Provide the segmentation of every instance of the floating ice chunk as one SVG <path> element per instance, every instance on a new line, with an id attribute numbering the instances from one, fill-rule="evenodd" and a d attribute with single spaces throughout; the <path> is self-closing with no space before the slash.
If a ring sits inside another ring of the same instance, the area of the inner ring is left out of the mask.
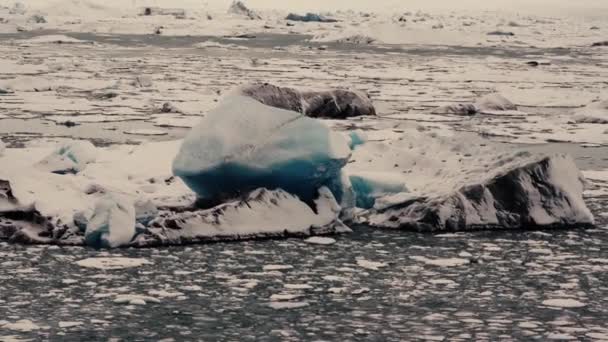
<path id="1" fill-rule="evenodd" d="M 309 306 L 309 302 L 270 302 L 269 305 L 272 308 L 277 310 L 288 309 L 293 309 L 305 307 Z"/>
<path id="2" fill-rule="evenodd" d="M 586 304 L 574 299 L 550 299 L 542 302 L 543 305 L 554 307 L 567 308 L 578 308 L 586 306 Z"/>
<path id="3" fill-rule="evenodd" d="M 94 44 L 94 42 L 90 41 L 81 40 L 71 37 L 64 35 L 43 35 L 24 40 L 19 41 L 20 43 L 31 44 Z"/>
<path id="4" fill-rule="evenodd" d="M 84 324 L 83 322 L 73 321 L 60 321 L 58 324 L 60 328 L 70 328 L 82 325 Z"/>
<path id="5" fill-rule="evenodd" d="M 113 248 L 126 245 L 132 240 L 136 233 L 135 227 L 136 217 L 133 201 L 126 196 L 114 194 L 108 194 L 97 202 L 93 215 L 89 220 L 86 227 L 85 236 L 85 241 L 87 245 L 99 248 Z"/>
<path id="6" fill-rule="evenodd" d="M 305 242 L 310 244 L 325 245 L 331 245 L 336 243 L 336 240 L 332 238 L 324 237 L 310 237 L 305 240 Z"/>
<path id="7" fill-rule="evenodd" d="M 98 152 L 94 145 L 88 141 L 71 141 L 71 142 L 63 144 L 51 154 L 36 164 L 36 168 L 41 170 L 59 174 L 78 173 L 85 169 L 88 164 L 92 163 L 96 160 Z"/>
<path id="8" fill-rule="evenodd" d="M 480 112 L 485 113 L 490 113 L 506 111 L 516 111 L 518 110 L 517 106 L 507 99 L 501 95 L 497 93 L 493 93 L 484 96 L 477 100 L 475 105 Z"/>
<path id="9" fill-rule="evenodd" d="M 277 271 L 288 270 L 293 269 L 293 266 L 289 265 L 266 265 L 262 267 L 264 271 Z"/>
<path id="10" fill-rule="evenodd" d="M 20 320 L 13 323 L 7 323 L 3 325 L 0 325 L 3 329 L 11 330 L 15 331 L 24 332 L 29 332 L 31 331 L 40 329 L 40 327 L 31 321 L 30 320 L 22 319 L 24 320 Z"/>
<path id="11" fill-rule="evenodd" d="M 389 265 L 386 263 L 380 262 L 376 262 L 363 259 L 358 259 L 356 264 L 360 267 L 371 270 L 377 270 L 380 268 L 386 267 Z"/>
<path id="12" fill-rule="evenodd" d="M 230 96 L 219 107 L 209 113 L 186 137 L 173 165 L 174 174 L 182 178 L 187 185 L 196 192 L 201 200 L 216 204 L 235 198 L 259 188 L 274 189 L 282 189 L 297 196 L 309 204 L 316 198 L 318 189 L 326 185 L 340 202 L 342 197 L 341 170 L 346 164 L 351 153 L 346 140 L 339 134 L 332 131 L 320 121 L 308 118 L 302 114 L 271 107 L 244 96 Z"/>
<path id="13" fill-rule="evenodd" d="M 608 100 L 604 100 L 591 103 L 585 107 L 580 109 L 575 112 L 574 119 L 577 123 L 607 124 L 608 124 Z"/>
<path id="14" fill-rule="evenodd" d="M 422 262 L 428 265 L 443 267 L 454 267 L 459 266 L 466 265 L 470 263 L 470 259 L 454 258 L 443 258 L 431 259 L 421 256 L 412 256 L 411 259 Z"/>
<path id="15" fill-rule="evenodd" d="M 356 206 L 360 208 L 369 209 L 373 207 L 378 197 L 407 192 L 409 192 L 405 184 L 403 175 L 398 173 L 384 172 L 359 172 L 349 174 L 350 182 L 355 195 L 356 201 Z"/>
<path id="16" fill-rule="evenodd" d="M 156 298 L 150 296 L 138 295 L 134 295 L 131 294 L 127 295 L 121 295 L 117 296 L 114 300 L 114 303 L 118 304 L 135 305 L 145 305 L 149 302 L 154 303 L 160 303 L 160 300 Z"/>
<path id="17" fill-rule="evenodd" d="M 302 297 L 302 295 L 301 294 L 285 293 L 278 293 L 280 294 L 275 294 L 271 295 L 270 300 L 274 302 L 279 301 L 288 301 L 296 299 Z"/>
<path id="18" fill-rule="evenodd" d="M 87 268 L 91 268 L 105 270 L 114 270 L 130 268 L 139 267 L 144 265 L 148 265 L 153 263 L 143 258 L 110 257 L 98 257 L 96 258 L 89 258 L 77 261 L 76 264 L 82 267 Z"/>

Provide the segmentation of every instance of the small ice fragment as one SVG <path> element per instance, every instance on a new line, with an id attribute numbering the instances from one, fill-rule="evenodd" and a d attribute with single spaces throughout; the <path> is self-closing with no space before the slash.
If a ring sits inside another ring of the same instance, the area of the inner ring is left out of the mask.
<path id="1" fill-rule="evenodd" d="M 82 322 L 74 321 L 62 321 L 58 324 L 60 328 L 69 328 L 82 325 L 83 324 Z"/>
<path id="2" fill-rule="evenodd" d="M 89 258 L 77 261 L 76 264 L 82 267 L 106 270 L 113 270 L 130 268 L 143 266 L 144 265 L 152 264 L 153 263 L 143 258 L 136 258 L 114 257 L 98 257 L 96 258 Z"/>
<path id="3" fill-rule="evenodd" d="M 156 298 L 148 296 L 138 295 L 120 295 L 115 298 L 114 303 L 118 304 L 135 305 L 145 305 L 149 302 L 156 303 L 161 303 L 159 302 L 161 301 Z"/>
<path id="4" fill-rule="evenodd" d="M 272 296 L 271 294 L 270 300 L 274 302 L 279 301 L 289 301 L 301 297 L 301 295 L 297 294 L 273 294 Z"/>
<path id="5" fill-rule="evenodd" d="M 306 284 L 284 284 L 284 288 L 288 289 L 297 290 L 303 290 L 312 289 L 314 288 L 310 285 Z"/>
<path id="6" fill-rule="evenodd" d="M 578 308 L 586 306 L 586 304 L 574 299 L 550 299 L 542 302 L 543 305 L 554 307 L 567 308 Z"/>
<path id="7" fill-rule="evenodd" d="M 264 271 L 275 271 L 288 270 L 293 269 L 293 266 L 289 265 L 265 265 L 263 268 Z"/>
<path id="8" fill-rule="evenodd" d="M 305 242 L 310 244 L 325 245 L 331 245 L 336 243 L 336 240 L 332 238 L 324 237 L 311 237 L 304 240 Z"/>
<path id="9" fill-rule="evenodd" d="M 428 265 L 443 267 L 453 267 L 465 265 L 470 263 L 470 259 L 454 258 L 434 259 L 430 259 L 425 257 L 419 256 L 411 256 L 410 258 L 414 260 L 422 262 Z"/>
<path id="10" fill-rule="evenodd" d="M 377 270 L 384 267 L 388 266 L 388 264 L 386 263 L 370 261 L 363 259 L 358 259 L 357 261 L 357 265 L 363 268 L 371 270 Z"/>
<path id="11" fill-rule="evenodd" d="M 269 305 L 272 308 L 277 310 L 286 309 L 293 309 L 305 307 L 309 306 L 309 302 L 270 302 Z"/>
<path id="12" fill-rule="evenodd" d="M 13 323 L 7 323 L 1 326 L 4 329 L 22 332 L 29 332 L 31 331 L 40 329 L 40 327 L 29 320 L 24 319 Z"/>

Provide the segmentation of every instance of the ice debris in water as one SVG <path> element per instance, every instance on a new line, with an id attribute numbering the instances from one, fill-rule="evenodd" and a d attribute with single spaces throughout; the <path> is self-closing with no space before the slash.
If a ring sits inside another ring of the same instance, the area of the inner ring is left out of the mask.
<path id="1" fill-rule="evenodd" d="M 125 196 L 114 194 L 108 194 L 102 198 L 96 203 L 93 215 L 87 222 L 85 234 L 85 241 L 87 245 L 99 248 L 114 248 L 128 244 L 136 234 L 135 224 L 136 220 L 136 214 L 134 205 L 132 200 Z"/>
<path id="2" fill-rule="evenodd" d="M 73 141 L 60 145 L 57 149 L 45 158 L 36 164 L 36 167 L 41 170 L 59 174 L 79 173 L 85 169 L 87 165 L 95 161 L 97 157 L 97 150 L 91 142 L 85 141 Z"/>
<path id="3" fill-rule="evenodd" d="M 318 237 L 314 236 L 316 237 L 311 237 L 306 239 L 305 242 L 310 244 L 325 245 L 331 245 L 336 243 L 336 240 L 332 238 L 326 237 Z"/>
<path id="4" fill-rule="evenodd" d="M 542 302 L 542 304 L 548 306 L 552 307 L 569 308 L 578 308 L 586 306 L 586 304 L 574 299 L 550 299 Z"/>
<path id="5" fill-rule="evenodd" d="M 180 177 L 199 197 L 203 203 L 218 204 L 232 198 L 236 198 L 259 188 L 274 189 L 282 189 L 297 196 L 307 203 L 311 203 L 317 197 L 318 189 L 324 186 L 328 187 L 340 203 L 343 194 L 342 171 L 350 156 L 350 149 L 345 138 L 327 127 L 323 122 L 309 118 L 299 113 L 271 107 L 245 96 L 229 96 L 215 109 L 202 119 L 202 122 L 187 135 L 173 164 L 174 174 Z"/>
<path id="6" fill-rule="evenodd" d="M 94 258 L 89 258 L 77 261 L 76 264 L 81 267 L 105 270 L 114 270 L 130 268 L 139 267 L 145 265 L 151 264 L 153 263 L 143 258 L 110 257 L 96 257 Z"/>

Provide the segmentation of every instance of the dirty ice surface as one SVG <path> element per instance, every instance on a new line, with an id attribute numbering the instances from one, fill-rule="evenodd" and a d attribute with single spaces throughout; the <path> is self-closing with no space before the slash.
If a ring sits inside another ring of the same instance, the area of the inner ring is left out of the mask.
<path id="1" fill-rule="evenodd" d="M 597 229 L 549 232 L 487 232 L 432 235 L 379 231 L 357 226 L 352 234 L 327 238 L 277 240 L 154 249 L 101 252 L 77 247 L 27 246 L 0 243 L 0 340 L 94 338 L 244 340 L 375 340 L 398 340 L 406 335 L 419 340 L 496 340 L 511 336 L 520 339 L 605 340 L 608 336 L 607 272 L 608 180 L 608 131 L 606 107 L 607 47 L 591 45 L 606 40 L 606 20 L 547 14 L 470 13 L 397 10 L 389 14 L 352 11 L 322 13 L 339 23 L 305 23 L 284 20 L 289 12 L 257 10 L 260 20 L 212 8 L 176 7 L 160 0 L 147 16 L 144 3 L 136 1 L 117 9 L 110 0 L 103 7 L 90 1 L 68 1 L 69 5 L 38 1 L 0 1 L 0 154 L 32 164 L 49 156 L 69 164 L 58 148 L 80 138 L 103 148 L 93 168 L 78 162 L 60 168 L 64 171 L 116 175 L 112 188 L 168 196 L 187 191 L 182 183 L 163 177 L 144 183 L 157 175 L 169 176 L 168 163 L 135 171 L 135 183 L 129 164 L 109 170 L 103 164 L 125 155 L 176 155 L 180 140 L 235 85 L 259 81 L 315 90 L 348 86 L 369 93 L 377 108 L 379 117 L 326 122 L 338 131 L 365 130 L 371 140 L 389 143 L 409 128 L 436 137 L 469 136 L 510 149 L 572 154 L 588 181 L 584 197 L 596 218 Z M 487 94 L 499 94 L 518 110 L 484 110 L 471 116 L 454 113 L 433 114 L 440 107 L 475 103 Z M 50 192 L 46 202 L 54 205 Z"/>

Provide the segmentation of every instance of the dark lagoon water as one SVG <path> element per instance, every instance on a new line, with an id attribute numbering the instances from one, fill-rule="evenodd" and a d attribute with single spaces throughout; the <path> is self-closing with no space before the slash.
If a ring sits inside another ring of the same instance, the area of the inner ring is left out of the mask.
<path id="1" fill-rule="evenodd" d="M 541 340 L 554 339 L 591 340 L 608 337 L 608 220 L 602 215 L 605 201 L 589 202 L 599 217 L 598 228 L 590 230 L 477 232 L 437 235 L 375 230 L 357 226 L 354 233 L 336 237 L 337 243 L 327 246 L 308 244 L 298 239 L 255 241 L 166 248 L 97 251 L 93 249 L 0 244 L 0 323 L 30 320 L 38 328 L 27 333 L 0 329 L 0 340 L 9 340 L 14 337 L 37 340 L 88 341 L 124 340 L 273 341 L 305 341 L 500 340 Z M 103 270 L 81 267 L 76 261 L 101 257 L 123 257 L 143 259 L 147 263 L 139 267 L 111 270 Z M 145 296 L 145 305 L 118 303 L 123 295 Z M 577 307 L 562 307 L 573 301 Z"/>

